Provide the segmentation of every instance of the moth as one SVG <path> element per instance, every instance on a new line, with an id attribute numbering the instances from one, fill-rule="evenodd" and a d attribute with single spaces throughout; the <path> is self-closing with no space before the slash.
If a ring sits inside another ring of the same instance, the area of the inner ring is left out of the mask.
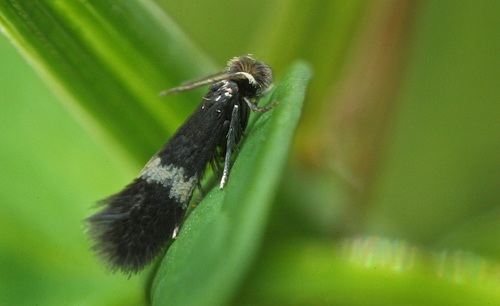
<path id="1" fill-rule="evenodd" d="M 198 107 L 170 139 L 149 161 L 135 179 L 120 192 L 99 202 L 104 208 L 99 212 L 87 218 L 88 232 L 95 244 L 92 248 L 102 260 L 108 263 L 112 272 L 121 271 L 128 274 L 137 273 L 162 253 L 171 240 L 175 238 L 181 226 L 195 187 L 201 188 L 200 181 L 208 164 L 211 164 L 213 171 L 221 177 L 219 188 L 224 188 L 229 176 L 231 165 L 231 157 L 239 142 L 248 123 L 250 111 L 267 112 L 275 106 L 277 100 L 266 107 L 257 106 L 259 99 L 273 87 L 272 71 L 268 65 L 249 56 L 240 56 L 230 60 L 226 68 L 206 77 L 186 82 L 180 86 L 160 93 L 161 96 L 172 94 L 211 84 L 210 88 Z"/>

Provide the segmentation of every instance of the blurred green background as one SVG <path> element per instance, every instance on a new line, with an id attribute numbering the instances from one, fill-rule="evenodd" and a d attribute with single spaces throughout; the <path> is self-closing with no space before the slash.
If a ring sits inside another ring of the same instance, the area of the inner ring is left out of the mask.
<path id="1" fill-rule="evenodd" d="M 278 83 L 289 64 L 298 58 L 308 61 L 314 70 L 292 152 L 275 199 L 261 248 L 227 304 L 240 305 L 500 305 L 500 221 L 500 39 L 500 1 L 270 1 L 198 1 L 157 1 L 158 8 L 146 1 L 138 3 L 153 11 L 162 9 L 177 25 L 171 39 L 191 41 L 192 53 L 182 54 L 183 59 L 193 57 L 192 66 L 168 70 L 172 57 L 157 65 L 168 75 L 161 79 L 152 73 L 142 79 L 154 85 L 145 89 L 138 83 L 133 90 L 154 96 L 161 89 L 222 66 L 235 55 L 252 54 L 272 66 Z M 104 134 L 101 124 L 109 117 L 129 117 L 119 107 L 104 109 L 104 101 L 95 101 L 95 107 L 77 103 L 79 99 L 92 99 L 57 77 L 33 46 L 8 31 L 18 49 L 4 36 L 0 37 L 1 72 L 0 77 L 0 173 L 0 305 L 135 305 L 147 303 L 148 270 L 139 276 L 108 275 L 89 250 L 90 244 L 83 233 L 83 219 L 92 212 L 93 203 L 125 186 L 162 143 L 195 107 L 203 90 L 187 95 L 187 103 L 170 105 L 155 117 L 153 105 L 144 113 L 154 119 L 148 127 L 137 129 L 150 119 L 132 119 L 107 128 L 113 132 Z M 10 29 L 9 4 L 3 3 L 1 25 Z M 98 14 L 106 11 L 91 1 L 81 6 Z M 123 84 L 130 84 L 134 73 L 123 67 Z M 120 34 L 119 22 L 110 19 L 105 24 Z M 175 43 L 156 55 L 178 52 Z M 138 52 L 155 52 L 131 40 Z M 68 28 L 84 36 L 88 28 Z M 126 21 L 129 16 L 118 11 L 114 16 Z M 105 60 L 108 46 L 104 46 L 100 53 Z M 78 14 L 67 19 L 82 20 Z"/>

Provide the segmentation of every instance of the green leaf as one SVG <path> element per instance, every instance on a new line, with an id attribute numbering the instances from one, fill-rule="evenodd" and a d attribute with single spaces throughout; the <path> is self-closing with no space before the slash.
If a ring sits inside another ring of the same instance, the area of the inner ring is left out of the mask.
<path id="1" fill-rule="evenodd" d="M 214 67 L 209 62 L 186 38 L 171 20 L 152 1 L 52 1 L 48 0 L 34 1 L 12 1 L 0 1 L 0 23 L 10 38 L 39 73 L 53 88 L 73 114 L 94 134 L 109 142 L 117 144 L 113 146 L 114 154 L 119 152 L 136 161 L 142 161 L 158 148 L 157 144 L 165 140 L 165 131 L 173 132 L 190 111 L 188 99 L 193 93 L 174 97 L 170 100 L 185 100 L 181 103 L 166 103 L 157 96 L 161 90 L 205 72 L 214 71 Z"/>
<path id="2" fill-rule="evenodd" d="M 304 62 L 298 62 L 291 67 L 290 72 L 276 89 L 270 99 L 275 99 L 280 102 L 273 110 L 259 117 L 251 129 L 247 130 L 248 137 L 244 142 L 234 165 L 227 185 L 223 191 L 216 189 L 212 190 L 193 212 L 183 226 L 177 239 L 169 249 L 160 267 L 152 286 L 152 300 L 154 305 L 221 305 L 228 301 L 254 260 L 262 237 L 270 206 L 290 149 L 295 129 L 298 123 L 305 94 L 305 88 L 310 78 L 310 70 Z"/>
<path id="3" fill-rule="evenodd" d="M 262 147 L 249 145 L 260 127 L 266 138 L 284 103 L 262 118 L 249 133 L 225 191 L 213 190 L 189 218 L 178 241 L 173 244 L 155 281 L 154 302 L 200 302 L 206 295 L 207 303 L 223 302 L 236 291 L 235 305 L 450 305 L 499 305 L 497 273 L 499 258 L 499 163 L 500 95 L 498 81 L 500 42 L 497 38 L 499 1 L 467 1 L 455 6 L 453 1 L 418 2 L 414 1 L 371 2 L 355 0 L 327 1 L 196 1 L 196 7 L 189 1 L 147 0 L 26 1 L 0 0 L 0 28 L 62 101 L 58 102 L 4 38 L 0 39 L 2 70 L 0 74 L 0 171 L 0 300 L 2 305 L 138 305 L 144 302 L 144 283 L 148 270 L 137 276 L 108 275 L 89 250 L 81 219 L 91 214 L 90 208 L 95 201 L 120 190 L 198 104 L 202 90 L 160 99 L 157 92 L 219 68 L 232 56 L 250 53 L 270 64 L 277 75 L 296 58 L 303 58 L 314 67 L 315 74 L 294 146 L 295 153 L 272 209 L 270 222 L 266 220 L 269 201 L 250 206 L 234 201 L 249 200 L 246 183 L 261 164 L 262 156 L 254 157 L 258 163 L 242 162 L 254 149 L 261 153 Z M 337 172 L 346 166 L 327 157 L 339 149 L 335 136 L 347 147 L 359 140 L 356 133 L 342 133 L 344 126 L 357 126 L 377 134 L 377 121 L 388 130 L 372 155 L 378 160 L 370 168 L 370 185 L 354 190 Z M 359 247 L 359 262 L 338 255 L 345 236 L 382 237 L 373 252 Z M 399 242 L 417 249 L 416 264 L 399 271 L 384 263 L 399 263 Z M 366 90 L 372 90 L 396 107 L 389 113 L 372 112 L 379 105 Z M 399 88 L 377 68 L 381 65 L 394 70 Z M 208 268 L 189 251 L 191 247 L 206 258 Z M 204 51 L 199 51 L 182 32 L 187 32 Z M 407 52 L 393 54 L 394 46 L 408 47 Z M 182 31 L 164 14 L 165 10 L 181 25 Z M 218 61 L 217 68 L 204 55 L 205 51 Z M 195 237 L 208 239 L 203 250 Z M 262 235 L 266 239 L 253 263 Z M 269 225 L 265 234 L 257 233 L 265 222 Z M 359 104 L 356 97 L 367 97 L 368 104 Z M 394 98 L 387 97 L 388 90 L 398 90 Z M 254 223 L 240 216 L 258 216 Z M 375 255 L 380 264 L 369 265 Z M 243 164 L 253 166 L 238 172 Z M 188 255 L 184 261 L 175 253 Z"/>
<path id="4" fill-rule="evenodd" d="M 265 254 L 266 260 L 258 262 L 265 265 L 253 272 L 253 279 L 245 284 L 244 289 L 234 305 L 370 305 L 464 305 L 498 305 L 499 296 L 498 263 L 489 261 L 473 253 L 448 251 L 438 252 L 416 246 L 403 241 L 371 236 L 365 237 L 358 236 L 328 244 L 311 240 L 297 240 L 288 244 L 280 243 L 280 248 L 271 254 Z"/>

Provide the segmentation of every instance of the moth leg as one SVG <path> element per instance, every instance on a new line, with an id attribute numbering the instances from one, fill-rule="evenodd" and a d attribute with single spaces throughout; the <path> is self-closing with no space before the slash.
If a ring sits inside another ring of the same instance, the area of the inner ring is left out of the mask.
<path id="1" fill-rule="evenodd" d="M 213 160 L 211 160 L 210 163 L 212 170 L 216 177 L 218 177 L 220 172 L 219 173 L 219 169 L 215 161 Z"/>
<path id="2" fill-rule="evenodd" d="M 236 104 L 233 109 L 232 114 L 229 130 L 227 136 L 227 144 L 225 160 L 224 168 L 222 178 L 220 184 L 220 189 L 223 189 L 227 181 L 229 175 L 231 159 L 231 155 L 235 146 L 236 148 L 235 133 L 237 128 L 238 120 L 238 112 L 239 108 Z"/>
<path id="3" fill-rule="evenodd" d="M 221 154 L 224 154 L 221 152 L 216 152 L 213 157 L 210 161 L 210 163 L 212 170 L 216 177 L 220 177 L 222 172 L 222 169 L 221 164 L 222 158 Z M 229 122 L 225 123 L 224 124 L 225 127 L 226 125 L 229 126 Z M 227 128 L 226 130 L 228 130 L 228 127 Z"/>
<path id="4" fill-rule="evenodd" d="M 197 187 L 199 191 L 200 196 L 203 197 L 204 195 L 204 193 L 200 180 L 198 180 L 197 185 Z"/>
<path id="5" fill-rule="evenodd" d="M 274 87 L 274 84 L 270 84 L 265 90 L 260 93 L 260 96 L 263 96 L 270 92 Z"/>
<path id="6" fill-rule="evenodd" d="M 247 104 L 251 110 L 256 111 L 262 113 L 264 113 L 272 109 L 278 102 L 277 100 L 272 103 L 269 105 L 263 108 L 259 107 L 247 97 L 243 97 L 244 100 Z"/>

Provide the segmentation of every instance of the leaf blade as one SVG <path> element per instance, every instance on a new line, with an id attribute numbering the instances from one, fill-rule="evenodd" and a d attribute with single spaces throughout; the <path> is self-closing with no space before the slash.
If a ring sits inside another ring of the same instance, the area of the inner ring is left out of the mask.
<path id="1" fill-rule="evenodd" d="M 82 124 L 107 143 L 115 143 L 114 149 L 137 161 L 147 160 L 148 156 L 158 148 L 158 142 L 164 141 L 166 132 L 172 133 L 190 111 L 191 94 L 175 97 L 169 100 L 182 100 L 187 103 L 166 103 L 157 96 L 161 90 L 193 75 L 193 71 L 203 74 L 214 68 L 209 61 L 182 33 L 168 17 L 150 1 L 127 1 L 116 3 L 104 1 L 71 2 L 51 1 L 12 1 L 0 3 L 0 23 L 13 42 L 42 77 L 62 98 L 62 102 Z"/>

